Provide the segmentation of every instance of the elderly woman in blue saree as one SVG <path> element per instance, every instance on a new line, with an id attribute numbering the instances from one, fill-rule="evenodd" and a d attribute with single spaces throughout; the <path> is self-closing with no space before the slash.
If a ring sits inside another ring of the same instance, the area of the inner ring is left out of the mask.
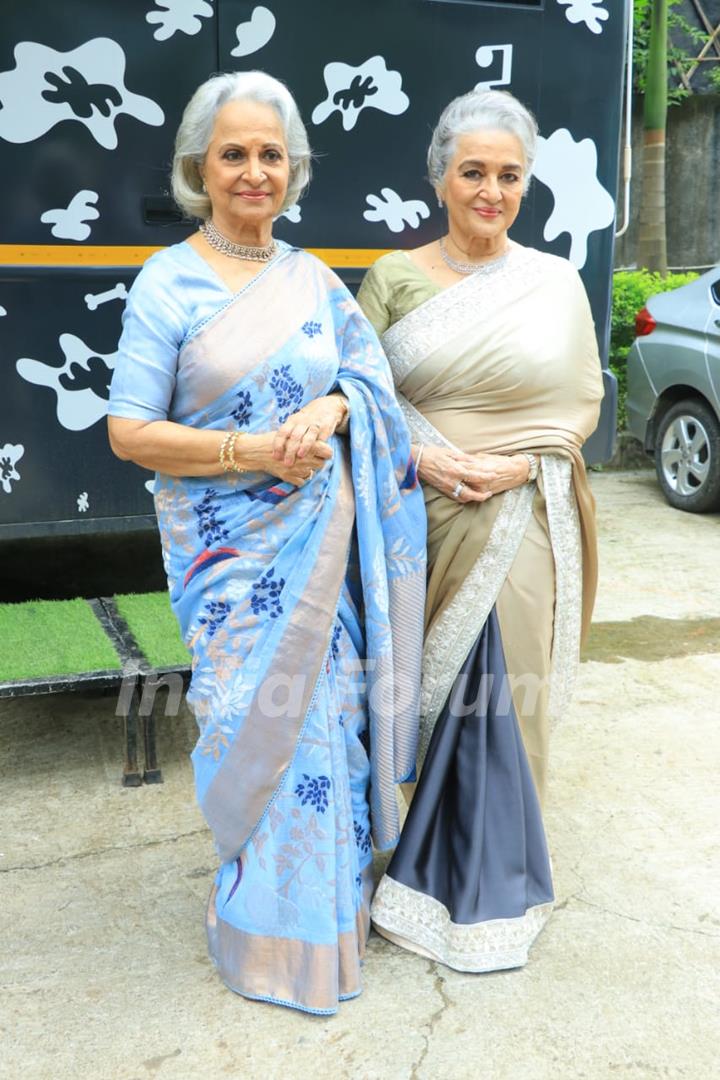
<path id="1" fill-rule="evenodd" d="M 173 176 L 174 197 L 187 212 L 204 220 L 198 234 L 149 258 L 130 292 L 111 390 L 108 431 L 115 454 L 156 471 L 154 495 L 172 606 L 193 659 L 189 701 L 201 728 L 193 759 L 199 803 L 213 834 L 221 863 L 209 901 L 207 927 L 211 955 L 226 985 L 247 997 L 326 1015 L 359 993 L 372 887 L 372 842 L 385 849 L 397 842 L 399 826 L 395 784 L 412 775 L 415 761 L 424 587 L 425 516 L 405 425 L 395 400 L 389 369 L 374 332 L 341 281 L 314 256 L 272 239 L 272 220 L 297 199 L 309 176 L 309 147 L 295 103 L 284 85 L 260 72 L 216 76 L 200 87 L 188 105 L 178 133 Z"/>

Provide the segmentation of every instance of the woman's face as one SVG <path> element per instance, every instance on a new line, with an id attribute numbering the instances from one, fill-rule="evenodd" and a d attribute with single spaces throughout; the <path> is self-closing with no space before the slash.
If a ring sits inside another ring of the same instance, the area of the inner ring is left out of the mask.
<path id="1" fill-rule="evenodd" d="M 204 163 L 200 170 L 212 207 L 212 217 L 221 232 L 224 227 L 232 232 L 271 221 L 281 211 L 286 195 L 289 178 L 289 159 L 281 120 L 271 106 L 247 100 L 230 101 L 218 111 Z"/>
<path id="2" fill-rule="evenodd" d="M 438 193 L 446 203 L 450 226 L 468 241 L 496 239 L 510 228 L 518 214 L 522 197 L 525 172 L 523 145 L 516 136 L 501 130 L 488 129 L 458 136 L 455 152 Z"/>

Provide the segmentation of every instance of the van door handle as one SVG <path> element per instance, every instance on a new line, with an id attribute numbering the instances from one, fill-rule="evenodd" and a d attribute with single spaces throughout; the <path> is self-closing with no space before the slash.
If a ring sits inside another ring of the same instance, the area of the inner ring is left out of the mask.
<path id="1" fill-rule="evenodd" d="M 170 195 L 155 195 L 153 196 L 144 196 L 142 200 L 142 208 L 143 220 L 145 224 L 158 226 L 180 224 L 183 220 L 183 214 Z"/>

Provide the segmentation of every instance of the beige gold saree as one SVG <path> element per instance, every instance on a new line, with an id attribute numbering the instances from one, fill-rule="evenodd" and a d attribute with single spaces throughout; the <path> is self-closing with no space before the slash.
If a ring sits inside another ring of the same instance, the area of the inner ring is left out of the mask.
<path id="1" fill-rule="evenodd" d="M 459 504 L 431 487 L 424 488 L 428 521 L 428 589 L 422 689 L 421 777 L 399 847 L 376 894 L 372 918 L 381 933 L 465 971 L 520 965 L 552 906 L 552 887 L 539 807 L 545 792 L 549 723 L 566 708 L 576 672 L 581 634 L 589 625 L 596 585 L 596 546 L 593 503 L 580 449 L 597 424 L 603 382 L 589 303 L 577 271 L 565 260 L 513 244 L 507 254 L 451 287 L 440 292 L 402 252 L 386 256 L 370 270 L 358 298 L 380 334 L 414 442 L 455 447 L 470 454 L 534 452 L 542 461 L 538 480 L 479 503 Z"/>

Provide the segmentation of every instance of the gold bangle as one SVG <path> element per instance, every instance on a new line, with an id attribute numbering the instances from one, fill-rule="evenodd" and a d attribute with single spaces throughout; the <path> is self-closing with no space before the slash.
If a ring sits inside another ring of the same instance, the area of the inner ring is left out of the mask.
<path id="1" fill-rule="evenodd" d="M 219 449 L 219 461 L 224 471 L 228 471 L 227 454 L 230 442 L 234 441 L 235 432 L 230 431 L 224 436 Z"/>
<path id="2" fill-rule="evenodd" d="M 238 465 L 235 459 L 235 446 L 237 441 L 240 436 L 240 432 L 236 431 L 231 431 L 224 438 L 220 448 L 219 460 L 225 472 L 245 473 L 246 469 Z"/>

